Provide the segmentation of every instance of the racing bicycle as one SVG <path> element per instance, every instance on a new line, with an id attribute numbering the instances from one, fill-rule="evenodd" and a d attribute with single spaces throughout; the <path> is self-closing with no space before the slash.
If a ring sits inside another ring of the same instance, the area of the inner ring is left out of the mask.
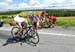
<path id="1" fill-rule="evenodd" d="M 37 44 L 39 43 L 39 37 L 38 33 L 34 31 L 32 26 L 27 27 L 23 28 L 22 35 L 23 39 L 24 37 L 25 39 L 26 40 L 32 43 Z M 13 26 L 13 28 L 11 30 L 11 34 L 13 38 L 16 37 L 17 32 L 18 34 L 19 28 L 18 26 Z M 27 37 L 28 38 L 26 38 L 26 37 Z"/>

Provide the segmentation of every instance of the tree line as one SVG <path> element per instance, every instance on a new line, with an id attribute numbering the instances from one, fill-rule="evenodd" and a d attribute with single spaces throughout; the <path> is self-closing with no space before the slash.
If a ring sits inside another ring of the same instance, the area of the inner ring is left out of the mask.
<path id="1" fill-rule="evenodd" d="M 0 15 L 8 15 L 17 14 L 21 12 L 22 11 L 7 11 L 5 12 L 0 12 Z"/>
<path id="2" fill-rule="evenodd" d="M 52 15 L 60 17 L 64 17 L 71 16 L 75 16 L 75 10 L 46 10 L 47 14 L 48 12 L 48 17 L 50 15 L 51 16 Z"/>
<path id="3" fill-rule="evenodd" d="M 60 17 L 64 17 L 71 16 L 75 16 L 75 10 L 70 10 L 65 9 L 61 10 L 45 10 L 47 14 L 47 16 L 51 16 L 52 15 Z M 17 14 L 25 11 L 9 11 L 7 12 L 0 12 L 0 15 L 8 15 Z M 39 11 L 39 10 L 38 9 L 38 11 Z M 42 10 L 41 9 L 41 11 L 42 11 Z"/>

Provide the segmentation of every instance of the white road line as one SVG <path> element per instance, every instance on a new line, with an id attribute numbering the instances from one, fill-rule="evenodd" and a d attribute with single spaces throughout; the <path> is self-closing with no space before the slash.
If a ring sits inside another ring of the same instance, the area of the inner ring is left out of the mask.
<path id="1" fill-rule="evenodd" d="M 38 31 L 39 34 L 50 35 L 55 35 L 62 36 L 71 37 L 75 37 L 75 35 L 71 34 L 66 34 L 58 33 L 54 33 L 42 32 Z M 7 29 L 4 29 L 0 28 L 0 30 L 9 31 L 11 31 L 11 28 Z"/>
<path id="2" fill-rule="evenodd" d="M 69 34 L 65 34 L 53 33 L 41 32 L 37 32 L 40 34 L 50 35 L 54 35 L 63 36 L 71 37 L 75 37 L 75 35 Z"/>

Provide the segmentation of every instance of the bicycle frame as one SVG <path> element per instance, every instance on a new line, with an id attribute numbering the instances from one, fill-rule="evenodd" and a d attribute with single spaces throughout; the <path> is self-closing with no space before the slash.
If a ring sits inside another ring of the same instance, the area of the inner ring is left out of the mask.
<path id="1" fill-rule="evenodd" d="M 30 29 L 31 31 L 31 28 L 32 26 L 28 27 L 27 27 L 22 31 L 26 30 L 26 32 L 24 34 L 25 37 L 25 34 L 29 35 L 27 34 Z"/>
<path id="2" fill-rule="evenodd" d="M 39 36 L 38 33 L 34 31 L 32 28 L 32 26 L 30 26 L 23 29 L 22 34 L 23 35 L 23 38 L 27 37 L 27 39 L 26 40 L 30 41 L 32 43 L 36 44 L 39 43 Z M 20 29 L 18 27 L 14 27 L 12 28 L 11 33 L 13 37 L 14 38 L 15 37 L 15 34 L 14 34 L 14 28 L 15 30 L 17 29 L 18 30 Z M 34 37 L 37 36 L 37 39 Z M 36 39 L 36 41 L 33 40 L 33 39 Z M 26 31 L 24 32 L 24 30 Z M 15 29 L 15 28 L 17 28 Z M 16 32 L 15 32 L 16 33 Z"/>

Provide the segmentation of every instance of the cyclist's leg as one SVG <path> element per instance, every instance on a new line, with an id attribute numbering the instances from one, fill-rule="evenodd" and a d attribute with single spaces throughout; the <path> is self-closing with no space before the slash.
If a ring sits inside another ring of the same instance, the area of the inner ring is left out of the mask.
<path id="1" fill-rule="evenodd" d="M 21 37 L 22 33 L 22 24 L 21 23 L 17 23 L 18 27 L 19 25 L 19 30 L 17 34 L 16 33 L 16 37 Z"/>
<path id="2" fill-rule="evenodd" d="M 43 19 L 39 18 L 39 28 L 43 27 L 42 26 L 42 20 Z"/>
<path id="3" fill-rule="evenodd" d="M 44 24 L 44 20 L 42 16 L 40 22 L 41 20 L 41 26 L 42 28 Z"/>
<path id="4" fill-rule="evenodd" d="M 42 25 L 44 28 L 45 24 L 45 17 L 42 17 Z"/>
<path id="5" fill-rule="evenodd" d="M 48 28 L 49 27 L 51 27 L 53 23 L 51 19 L 49 22 Z"/>
<path id="6" fill-rule="evenodd" d="M 52 28 L 56 27 L 55 26 L 55 21 L 53 21 L 52 24 Z"/>
<path id="7" fill-rule="evenodd" d="M 24 22 L 26 21 L 22 22 L 22 28 L 26 28 L 27 27 L 27 23 Z"/>
<path id="8" fill-rule="evenodd" d="M 37 26 L 37 22 L 34 22 L 33 24 L 33 28 L 34 32 L 37 32 L 38 27 Z"/>

